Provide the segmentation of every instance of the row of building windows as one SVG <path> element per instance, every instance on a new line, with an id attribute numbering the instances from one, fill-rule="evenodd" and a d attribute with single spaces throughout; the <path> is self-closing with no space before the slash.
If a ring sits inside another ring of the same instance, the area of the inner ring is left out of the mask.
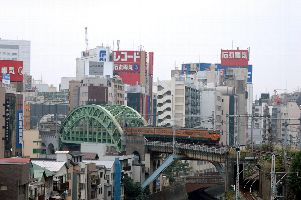
<path id="1" fill-rule="evenodd" d="M 19 60 L 15 57 L 11 57 L 13 58 L 7 57 L 0 57 L 0 60 Z"/>
<path id="2" fill-rule="evenodd" d="M 2 55 L 6 55 L 11 56 L 9 55 L 16 56 L 17 56 L 17 53 L 4 52 L 0 52 L 0 56 L 2 53 Z"/>

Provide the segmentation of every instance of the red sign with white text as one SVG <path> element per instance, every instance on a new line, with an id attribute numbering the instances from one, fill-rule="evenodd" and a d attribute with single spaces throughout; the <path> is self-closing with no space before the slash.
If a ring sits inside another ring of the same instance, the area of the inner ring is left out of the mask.
<path id="1" fill-rule="evenodd" d="M 15 82 L 22 82 L 23 80 L 23 61 L 7 60 L 0 60 L 0 82 L 2 79 L 3 74 L 10 74 L 10 81 Z"/>
<path id="2" fill-rule="evenodd" d="M 139 51 L 113 51 L 114 72 L 114 73 L 119 75 L 122 79 L 125 84 L 133 85 L 140 84 L 140 76 L 141 56 L 141 52 Z"/>
<path id="3" fill-rule="evenodd" d="M 224 66 L 233 66 L 248 67 L 249 55 L 248 50 L 221 50 L 221 65 Z"/>
<path id="4" fill-rule="evenodd" d="M 114 51 L 113 53 L 114 71 L 123 71 L 136 72 L 140 72 L 140 66 L 141 58 L 140 51 Z"/>

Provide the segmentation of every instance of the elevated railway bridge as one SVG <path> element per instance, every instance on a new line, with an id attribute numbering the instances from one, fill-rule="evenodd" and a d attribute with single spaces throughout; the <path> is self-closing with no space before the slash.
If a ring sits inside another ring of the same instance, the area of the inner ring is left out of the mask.
<path id="1" fill-rule="evenodd" d="M 159 174 L 167 168 L 173 161 L 178 159 L 191 160 L 202 160 L 210 162 L 215 165 L 216 169 L 223 175 L 226 185 L 230 185 L 229 178 L 225 177 L 225 173 L 229 168 L 229 162 L 233 166 L 233 162 L 227 147 L 220 147 L 218 144 L 220 137 L 219 131 L 212 131 L 196 129 L 179 129 L 175 130 L 171 128 L 167 128 L 147 127 L 147 123 L 141 115 L 135 110 L 127 106 L 121 105 L 109 105 L 105 106 L 95 105 L 81 106 L 73 110 L 67 117 L 62 124 L 59 131 L 59 137 L 60 147 L 63 148 L 74 145 L 79 145 L 84 142 L 99 143 L 108 144 L 115 147 L 116 151 L 121 153 L 124 152 L 131 154 L 136 151 L 143 157 L 145 153 L 157 153 L 169 155 L 157 169 L 153 169 L 153 173 L 142 184 L 142 188 L 146 187 L 159 176 Z M 174 137 L 176 145 L 171 144 Z M 140 161 L 145 162 L 144 157 Z"/>

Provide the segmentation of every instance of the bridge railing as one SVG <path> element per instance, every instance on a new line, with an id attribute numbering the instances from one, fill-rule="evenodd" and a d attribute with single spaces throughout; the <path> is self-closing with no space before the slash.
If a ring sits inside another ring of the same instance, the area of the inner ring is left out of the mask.
<path id="1" fill-rule="evenodd" d="M 195 145 L 179 143 L 175 143 L 175 148 L 177 151 L 186 150 L 196 151 L 209 153 L 216 154 L 220 154 L 220 155 L 228 153 L 228 151 L 229 151 L 227 147 L 218 147 L 202 145 Z M 150 142 L 146 142 L 146 146 L 161 147 L 167 149 L 171 149 L 173 148 L 173 144 L 168 142 L 168 143 L 161 142 L 157 141 L 148 141 Z"/>

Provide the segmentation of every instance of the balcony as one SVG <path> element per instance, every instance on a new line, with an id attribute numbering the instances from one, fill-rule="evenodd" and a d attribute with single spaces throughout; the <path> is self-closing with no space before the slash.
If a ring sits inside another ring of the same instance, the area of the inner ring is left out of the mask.
<path id="1" fill-rule="evenodd" d="M 69 190 L 69 182 L 61 183 L 57 181 L 54 181 L 53 184 L 53 190 L 55 191 L 62 192 L 68 190 Z"/>

